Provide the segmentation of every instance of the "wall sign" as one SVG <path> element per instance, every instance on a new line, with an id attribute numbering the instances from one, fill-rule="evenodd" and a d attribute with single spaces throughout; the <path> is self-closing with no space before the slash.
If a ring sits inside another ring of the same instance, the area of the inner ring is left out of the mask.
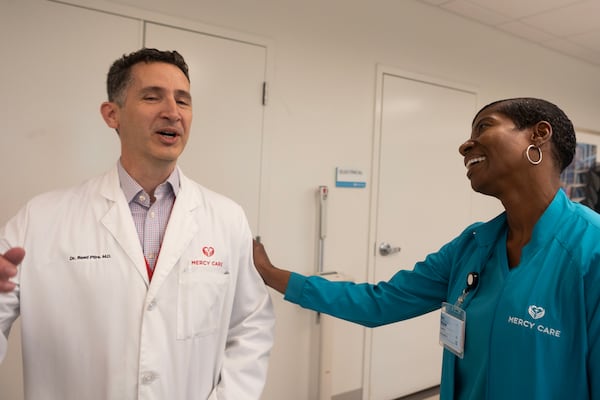
<path id="1" fill-rule="evenodd" d="M 360 169 L 356 168 L 348 168 L 336 167 L 336 187 L 361 188 L 366 188 L 366 180 L 364 172 Z"/>

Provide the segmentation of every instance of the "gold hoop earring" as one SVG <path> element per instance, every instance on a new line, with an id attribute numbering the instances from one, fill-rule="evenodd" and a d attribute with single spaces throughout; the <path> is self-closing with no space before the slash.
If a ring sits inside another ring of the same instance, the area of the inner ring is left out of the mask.
<path id="1" fill-rule="evenodd" d="M 537 165 L 541 163 L 543 156 L 543 154 L 540 148 L 532 144 L 531 144 L 527 147 L 526 152 L 526 156 L 529 162 L 533 165 Z M 531 157 L 529 153 L 531 149 L 534 149 L 538 151 L 539 155 L 539 156 L 538 160 L 534 161 Z"/>

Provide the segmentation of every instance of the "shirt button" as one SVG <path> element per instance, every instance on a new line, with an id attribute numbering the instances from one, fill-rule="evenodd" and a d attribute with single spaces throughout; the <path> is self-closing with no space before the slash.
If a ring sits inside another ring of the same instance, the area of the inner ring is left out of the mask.
<path id="1" fill-rule="evenodd" d="M 155 213 L 153 210 L 151 213 L 150 211 L 150 216 L 151 218 L 155 218 Z"/>
<path id="2" fill-rule="evenodd" d="M 147 198 L 143 195 L 140 195 L 138 199 L 142 202 L 144 202 L 146 199 Z"/>
<path id="3" fill-rule="evenodd" d="M 144 372 L 141 377 L 141 383 L 145 385 L 151 384 L 151 383 L 157 379 L 158 379 L 158 374 L 154 372 Z"/>

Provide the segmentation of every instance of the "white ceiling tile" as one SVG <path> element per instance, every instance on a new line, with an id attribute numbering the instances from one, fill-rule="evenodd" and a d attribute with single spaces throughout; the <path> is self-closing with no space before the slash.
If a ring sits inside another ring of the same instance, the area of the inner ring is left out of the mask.
<path id="1" fill-rule="evenodd" d="M 542 13 L 534 16 L 523 18 L 522 21 L 537 28 L 557 36 L 565 36 L 578 34 L 598 29 L 600 24 L 600 1 L 596 0 L 587 0 L 589 1 L 580 2 L 570 6 Z"/>
<path id="2" fill-rule="evenodd" d="M 464 16 L 471 19 L 476 20 L 485 24 L 493 26 L 503 23 L 508 22 L 509 18 L 489 10 L 466 0 L 455 0 L 444 4 L 440 7 L 447 10 Z"/>
<path id="3" fill-rule="evenodd" d="M 546 41 L 541 43 L 544 46 L 575 57 L 581 58 L 586 56 L 586 54 L 589 54 L 589 50 L 565 39 L 557 39 L 555 40 Z"/>
<path id="4" fill-rule="evenodd" d="M 596 30 L 594 31 L 585 33 L 577 35 L 569 36 L 567 39 L 577 44 L 592 50 L 600 53 L 600 30 Z"/>
<path id="5" fill-rule="evenodd" d="M 595 53 L 590 53 L 586 55 L 585 59 L 588 61 L 597 65 L 600 65 L 600 52 L 593 52 Z"/>
<path id="6" fill-rule="evenodd" d="M 520 37 L 534 42 L 539 42 L 546 41 L 556 38 L 551 35 L 545 32 L 538 29 L 525 24 L 519 21 L 510 22 L 498 25 L 497 28 Z"/>
<path id="7" fill-rule="evenodd" d="M 516 19 L 537 14 L 576 3 L 580 2 L 582 0 L 504 0 L 500 1 L 496 0 L 470 0 L 471 2 L 503 15 Z"/>
<path id="8" fill-rule="evenodd" d="M 419 0 L 419 1 L 433 5 L 438 6 L 447 2 L 451 0 Z"/>
<path id="9" fill-rule="evenodd" d="M 496 28 L 529 41 L 541 44 L 567 55 L 588 61 L 600 66 L 600 0 L 446 0 L 418 0 L 448 11 Z"/>

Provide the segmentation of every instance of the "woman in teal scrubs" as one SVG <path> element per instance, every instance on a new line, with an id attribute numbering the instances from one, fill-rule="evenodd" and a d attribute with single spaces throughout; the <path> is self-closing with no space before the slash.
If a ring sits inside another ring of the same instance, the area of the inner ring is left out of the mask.
<path id="1" fill-rule="evenodd" d="M 308 277 L 273 266 L 260 242 L 254 244 L 255 264 L 266 284 L 284 294 L 286 299 L 303 307 L 370 327 L 375 327 L 411 318 L 442 307 L 441 334 L 448 337 L 444 351 L 440 394 L 442 399 L 540 399 L 600 399 L 600 215 L 585 206 L 571 201 L 561 189 L 560 173 L 572 162 L 576 146 L 575 132 L 570 120 L 557 106 L 544 100 L 531 98 L 517 98 L 497 101 L 482 108 L 473 119 L 471 137 L 459 147 L 473 190 L 498 198 L 506 210 L 489 222 L 470 225 L 458 236 L 414 266 L 413 270 L 400 270 L 388 282 L 368 283 L 332 282 L 316 276 Z"/>

